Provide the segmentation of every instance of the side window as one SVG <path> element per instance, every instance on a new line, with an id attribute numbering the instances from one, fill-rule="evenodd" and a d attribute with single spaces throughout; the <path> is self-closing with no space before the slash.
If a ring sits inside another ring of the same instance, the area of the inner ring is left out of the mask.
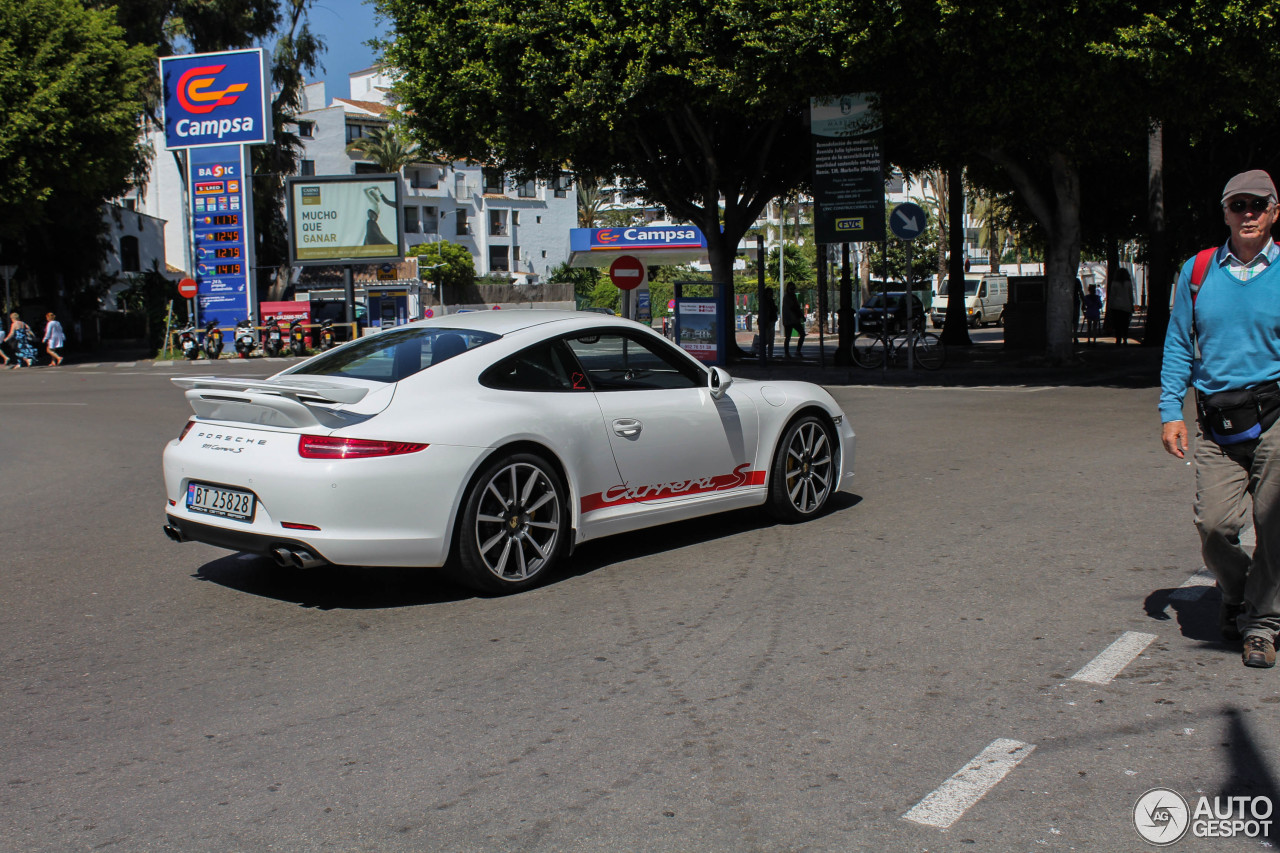
<path id="1" fill-rule="evenodd" d="M 589 387 L 576 367 L 571 365 L 571 359 L 558 342 L 544 342 L 524 350 L 497 363 L 484 372 L 480 379 L 481 384 L 495 389 L 520 391 L 587 391 Z"/>
<path id="2" fill-rule="evenodd" d="M 603 332 L 567 338 L 566 343 L 582 367 L 595 390 L 600 391 L 696 388 L 705 384 L 705 373 L 677 352 L 667 351 L 666 345 L 657 341 L 648 341 L 614 332 Z"/>
<path id="3" fill-rule="evenodd" d="M 980 284 L 978 294 L 979 298 L 986 298 L 987 294 L 987 284 L 984 282 Z"/>

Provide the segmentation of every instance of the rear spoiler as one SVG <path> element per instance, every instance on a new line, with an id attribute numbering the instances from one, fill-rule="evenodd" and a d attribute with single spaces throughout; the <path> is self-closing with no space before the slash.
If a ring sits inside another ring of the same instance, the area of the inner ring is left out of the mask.
<path id="1" fill-rule="evenodd" d="M 302 379 L 272 380 L 223 378 L 174 377 L 170 380 L 179 387 L 189 390 L 213 390 L 254 394 L 275 395 L 299 401 L 344 404 L 357 403 L 368 394 L 369 388 L 328 383 L 321 380 L 306 380 Z"/>
<path id="2" fill-rule="evenodd" d="M 338 412 L 322 408 L 314 409 L 306 403 L 347 404 L 358 402 L 368 394 L 368 388 L 332 384 L 321 381 L 297 380 L 261 380 L 253 379 L 174 377 L 170 380 L 186 390 L 185 397 L 198 417 L 214 420 L 232 421 L 285 428 L 341 427 L 345 421 Z"/>

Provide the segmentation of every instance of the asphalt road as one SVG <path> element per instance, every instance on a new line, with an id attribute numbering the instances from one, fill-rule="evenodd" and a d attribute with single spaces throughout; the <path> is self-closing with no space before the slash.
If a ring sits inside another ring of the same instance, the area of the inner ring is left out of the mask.
<path id="1" fill-rule="evenodd" d="M 857 492 L 808 525 L 777 526 L 759 512 L 737 513 L 585 545 L 556 582 L 513 598 L 477 598 L 426 571 L 325 569 L 286 574 L 267 561 L 164 538 L 160 451 L 189 413 L 167 376 L 209 369 L 142 364 L 0 372 L 0 628 L 1 848 L 5 850 L 252 851 L 1053 851 L 1146 850 L 1131 817 L 1136 799 L 1158 785 L 1192 796 L 1276 794 L 1278 672 L 1243 669 L 1237 650 L 1216 640 L 1216 592 L 1195 584 L 1200 561 L 1190 515 L 1191 469 L 1160 450 L 1154 388 L 833 388 L 859 434 Z M 1185 839 L 1183 850 L 1257 849 L 1260 841 Z M 1105 665 L 1120 640 L 1116 672 L 1089 682 L 1078 677 Z M 265 373 L 261 363 L 219 369 Z"/>

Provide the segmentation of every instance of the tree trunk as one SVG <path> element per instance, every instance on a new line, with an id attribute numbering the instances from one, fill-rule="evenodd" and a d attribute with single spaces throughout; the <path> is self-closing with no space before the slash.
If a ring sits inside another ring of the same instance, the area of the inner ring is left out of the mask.
<path id="1" fill-rule="evenodd" d="M 948 303 L 942 335 L 943 342 L 948 345 L 971 346 L 972 342 L 969 334 L 964 285 L 965 269 L 963 253 L 964 245 L 964 203 L 963 170 L 959 164 L 948 168 L 947 180 L 948 222 L 949 228 Z"/>
<path id="2" fill-rule="evenodd" d="M 1067 363 L 1074 355 L 1072 328 L 1074 317 L 1073 293 L 1079 266 L 1081 241 L 1080 206 L 1080 178 L 1078 168 L 1059 151 L 1051 151 L 1046 158 L 1051 180 L 1043 186 L 1036 182 L 1022 162 L 1015 160 L 999 148 L 982 153 L 1007 172 L 1046 234 L 1046 356 L 1052 364 Z"/>
<path id="3" fill-rule="evenodd" d="M 1159 122 L 1151 124 L 1148 139 L 1148 259 L 1146 282 L 1147 294 L 1146 321 L 1142 345 L 1162 347 L 1169 318 L 1170 291 L 1176 268 L 1170 259 L 1164 207 L 1163 172 L 1163 130 Z"/>

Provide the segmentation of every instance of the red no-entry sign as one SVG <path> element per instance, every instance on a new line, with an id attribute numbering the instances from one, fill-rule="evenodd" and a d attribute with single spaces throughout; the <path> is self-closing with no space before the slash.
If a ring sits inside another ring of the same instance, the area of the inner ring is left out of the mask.
<path id="1" fill-rule="evenodd" d="M 609 274 L 612 281 L 620 290 L 630 290 L 636 288 L 645 280 L 645 267 L 639 259 L 633 256 L 624 255 L 617 258 L 610 266 Z"/>
<path id="2" fill-rule="evenodd" d="M 185 298 L 193 298 L 197 295 L 198 289 L 197 282 L 191 278 L 182 278 L 178 284 L 178 290 L 180 295 Z"/>

